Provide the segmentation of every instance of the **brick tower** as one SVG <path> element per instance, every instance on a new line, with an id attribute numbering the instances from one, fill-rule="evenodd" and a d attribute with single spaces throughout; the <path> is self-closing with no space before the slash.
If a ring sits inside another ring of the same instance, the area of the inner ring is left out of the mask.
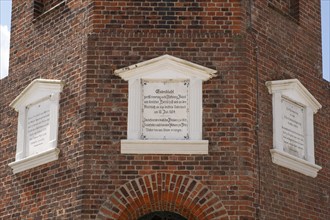
<path id="1" fill-rule="evenodd" d="M 329 143 L 330 123 L 330 102 L 329 83 L 322 79 L 321 64 L 320 1 L 284 0 L 159 0 L 50 0 L 13 0 L 9 77 L 0 80 L 0 219 L 109 219 L 120 220 L 170 219 L 208 220 L 231 219 L 330 219 L 330 147 Z M 168 93 L 169 100 L 164 109 L 165 118 L 148 109 L 161 107 L 156 103 L 162 99 L 161 93 Z M 40 141 L 32 131 L 45 131 Z M 172 104 L 172 97 L 179 97 L 180 105 Z M 38 150 L 40 145 L 47 143 L 46 150 Z M 172 124 L 163 123 L 165 119 L 172 120 Z"/>

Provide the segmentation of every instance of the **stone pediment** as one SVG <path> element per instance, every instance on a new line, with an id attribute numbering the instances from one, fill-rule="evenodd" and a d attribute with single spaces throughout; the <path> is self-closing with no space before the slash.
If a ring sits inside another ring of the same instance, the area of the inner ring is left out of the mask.
<path id="1" fill-rule="evenodd" d="M 215 76 L 216 70 L 211 69 L 188 61 L 172 56 L 168 55 L 164 55 L 159 57 L 139 63 L 123 68 L 116 70 L 115 74 L 127 81 L 128 80 L 139 78 L 151 78 L 155 79 L 160 78 L 197 78 L 205 81 Z"/>
<path id="2" fill-rule="evenodd" d="M 59 80 L 40 79 L 36 79 L 27 86 L 10 104 L 10 107 L 14 108 L 17 112 L 22 106 L 26 106 L 39 100 L 44 97 L 45 97 L 45 94 L 52 95 L 50 94 L 61 92 L 63 88 L 63 82 Z"/>
<path id="3" fill-rule="evenodd" d="M 299 80 L 295 79 L 289 79 L 287 80 L 282 80 L 272 81 L 266 82 L 266 85 L 270 94 L 274 93 L 279 92 L 284 96 L 293 100 L 294 100 L 304 106 L 310 106 L 313 111 L 314 115 L 322 106 L 305 87 L 301 84 Z"/>

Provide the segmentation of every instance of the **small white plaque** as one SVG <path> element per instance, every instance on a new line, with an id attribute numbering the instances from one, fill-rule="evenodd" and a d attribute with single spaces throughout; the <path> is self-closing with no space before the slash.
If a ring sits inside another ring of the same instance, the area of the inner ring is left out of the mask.
<path id="1" fill-rule="evenodd" d="M 141 80 L 142 86 L 142 132 L 141 139 L 150 140 L 182 140 L 189 139 L 189 123 L 188 119 L 189 113 L 189 80 Z"/>
<path id="2" fill-rule="evenodd" d="M 34 104 L 27 107 L 27 131 L 26 140 L 28 152 L 26 153 L 30 156 L 34 155 L 47 150 L 49 148 L 50 134 L 50 102 L 49 98 Z"/>
<path id="3" fill-rule="evenodd" d="M 267 81 L 266 83 L 269 93 L 272 94 L 273 132 L 273 149 L 270 150 L 273 163 L 311 177 L 316 177 L 318 172 L 322 167 L 315 164 L 314 141 L 314 132 L 313 113 L 315 114 L 321 107 L 320 103 L 309 92 L 297 79 L 289 79 L 285 80 Z"/>
<path id="4" fill-rule="evenodd" d="M 284 151 L 292 155 L 302 159 L 306 159 L 305 156 L 305 150 L 304 127 L 304 107 L 297 104 L 282 97 L 282 113 L 283 111 L 282 120 L 282 129 L 283 151 Z"/>
<path id="5" fill-rule="evenodd" d="M 63 90 L 63 83 L 59 80 L 37 79 L 32 82 L 14 99 L 10 105 L 12 107 L 18 112 L 18 120 L 17 141 L 15 161 L 9 164 L 15 174 L 58 159 L 60 150 L 57 147 L 58 121 L 60 92 Z"/>

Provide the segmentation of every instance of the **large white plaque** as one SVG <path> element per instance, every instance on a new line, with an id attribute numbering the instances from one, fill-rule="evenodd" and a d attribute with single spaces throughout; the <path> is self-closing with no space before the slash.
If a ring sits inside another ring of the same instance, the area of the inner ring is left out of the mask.
<path id="1" fill-rule="evenodd" d="M 26 137 L 28 154 L 29 156 L 34 155 L 47 150 L 49 148 L 48 144 L 50 140 L 50 102 L 49 98 L 34 104 L 27 107 L 27 133 Z"/>
<path id="2" fill-rule="evenodd" d="M 141 138 L 146 140 L 150 139 L 157 140 L 182 140 L 189 139 L 189 122 L 188 118 L 189 112 L 189 91 L 189 80 L 141 80 L 142 86 L 142 133 Z"/>
<path id="3" fill-rule="evenodd" d="M 126 154 L 208 154 L 208 140 L 202 140 L 202 105 L 203 97 L 202 88 L 203 82 L 215 76 L 216 71 L 200 65 L 168 55 L 164 55 L 159 57 L 116 70 L 115 74 L 128 82 L 128 107 L 127 140 L 121 140 L 121 153 Z"/>
<path id="4" fill-rule="evenodd" d="M 283 111 L 282 120 L 282 130 L 283 150 L 288 153 L 292 155 L 300 158 L 305 160 L 305 150 L 304 127 L 304 108 L 301 106 L 282 97 L 282 113 Z"/>

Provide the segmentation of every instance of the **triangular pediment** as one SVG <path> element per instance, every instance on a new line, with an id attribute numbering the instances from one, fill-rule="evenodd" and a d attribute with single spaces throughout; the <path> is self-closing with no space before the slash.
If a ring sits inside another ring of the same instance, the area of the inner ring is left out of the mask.
<path id="1" fill-rule="evenodd" d="M 115 74 L 126 80 L 141 78 L 198 78 L 204 81 L 209 79 L 213 77 L 217 71 L 194 63 L 172 56 L 168 55 L 165 55 L 149 60 L 116 70 Z"/>
<path id="2" fill-rule="evenodd" d="M 21 107 L 24 107 L 28 105 L 45 97 L 52 95 L 52 94 L 61 92 L 63 88 L 63 82 L 59 80 L 41 79 L 36 79 L 29 84 L 10 104 L 10 106 L 14 108 L 18 111 Z"/>
<path id="3" fill-rule="evenodd" d="M 316 113 L 322 106 L 307 89 L 302 85 L 298 79 L 287 79 L 289 80 L 284 80 L 270 81 L 266 82 L 266 87 L 267 85 L 270 94 L 272 94 L 278 92 L 284 97 L 286 97 L 304 106 L 310 106 L 314 113 Z"/>

